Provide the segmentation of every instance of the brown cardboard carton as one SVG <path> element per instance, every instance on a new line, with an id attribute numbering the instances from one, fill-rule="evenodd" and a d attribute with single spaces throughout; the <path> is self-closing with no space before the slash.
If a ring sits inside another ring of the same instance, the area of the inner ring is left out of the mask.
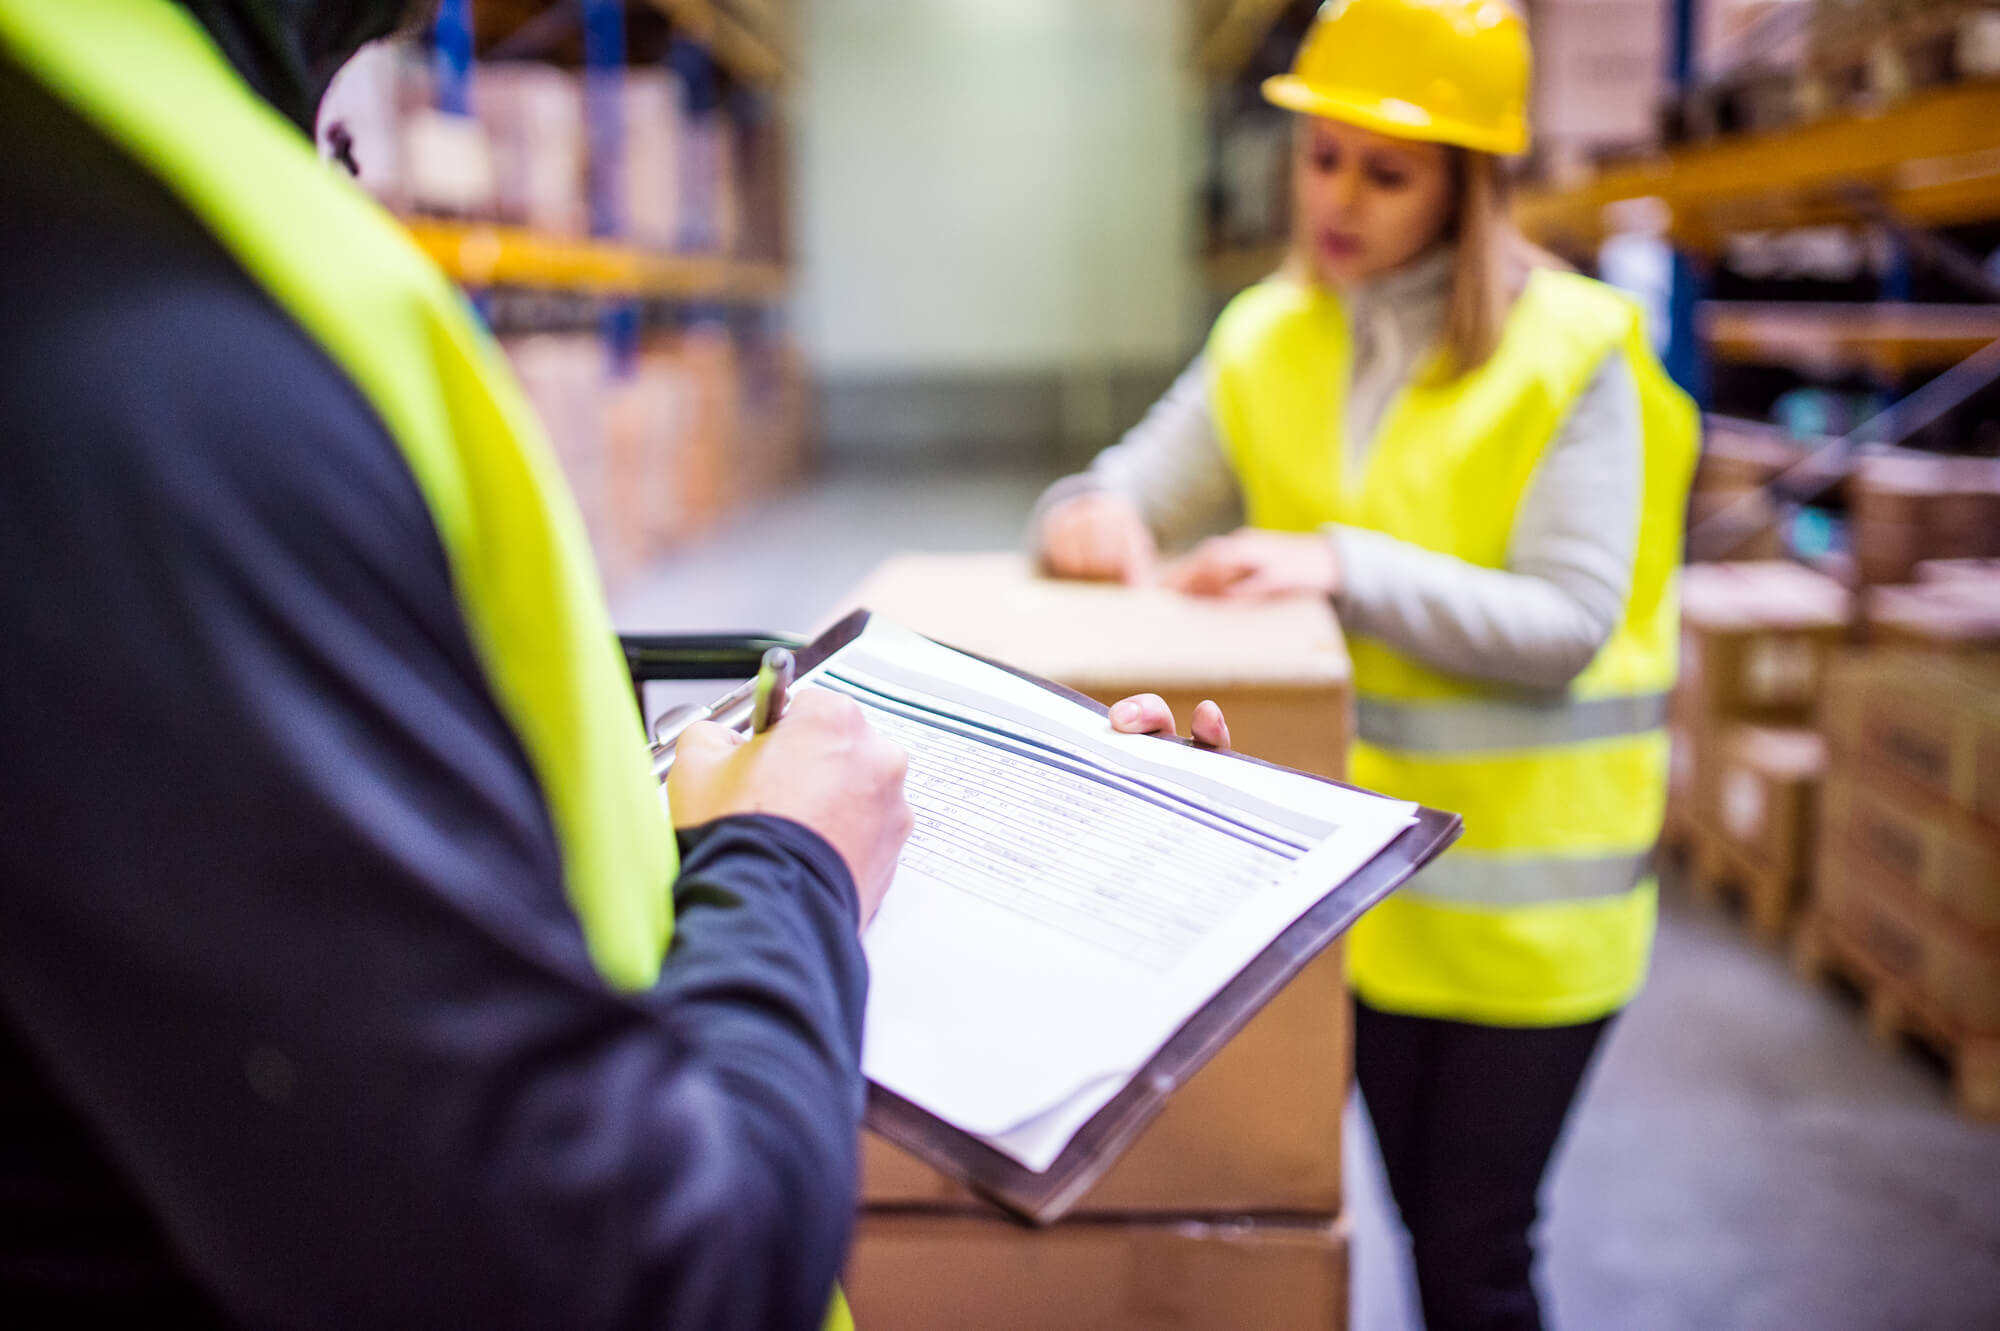
<path id="1" fill-rule="evenodd" d="M 1829 780 L 1824 814 L 1830 843 L 1883 887 L 1925 899 L 1970 930 L 1987 930 L 2000 947 L 2000 837 L 1945 806 L 1898 793 L 1891 783 L 1842 770 Z"/>
<path id="2" fill-rule="evenodd" d="M 1197 701 L 1211 697 L 1223 706 L 1238 751 L 1335 778 L 1344 772 L 1350 724 L 1349 665 L 1340 631 L 1324 598 L 1309 597 L 1252 605 L 1184 597 L 1163 591 L 1043 579 L 1020 554 L 898 556 L 877 568 L 838 610 L 864 606 L 931 637 L 1058 681 L 1107 703 L 1136 692 L 1160 692 L 1185 728 Z M 1082 1203 L 1083 1211 L 1339 1211 L 1340 1118 L 1350 1067 L 1348 1012 L 1338 955 L 1328 955 L 1309 967 L 1173 1099 L 1132 1150 Z M 864 1158 L 863 1199 L 974 1205 L 969 1195 L 904 1155 L 871 1139 Z"/>
<path id="3" fill-rule="evenodd" d="M 1703 823 L 1754 863 L 1785 877 L 1796 877 L 1806 866 L 1812 845 L 1818 788 L 1827 766 L 1826 742 L 1814 731 L 1733 725 L 1722 732 L 1717 748 L 1717 772 L 1706 788 L 1710 802 L 1702 811 Z"/>
<path id="4" fill-rule="evenodd" d="M 1325 598 L 1306 596 L 1253 604 L 1181 596 L 1164 590 L 1036 577 L 1025 556 L 1004 554 L 902 555 L 880 565 L 839 607 L 839 613 L 862 605 L 951 646 L 985 655 L 1109 702 L 1132 693 L 1157 692 L 1167 699 L 1184 729 L 1198 700 L 1211 697 L 1223 706 L 1236 750 L 1279 764 L 1335 778 L 1344 773 L 1350 728 L 1351 674 L 1343 639 Z"/>
<path id="5" fill-rule="evenodd" d="M 1700 724 L 1726 718 L 1754 719 L 1782 725 L 1810 723 L 1828 656 L 1844 637 L 1851 610 L 1851 593 L 1831 579 L 1797 565 L 1780 561 L 1689 565 L 1682 578 L 1683 641 L 1681 670 Z"/>
<path id="6" fill-rule="evenodd" d="M 1863 460 L 1850 482 L 1851 542 L 1864 584 L 1898 584 L 1910 581 L 1918 564 L 1926 560 L 1972 558 L 2000 553 L 2000 467 L 1988 459 L 1900 455 Z"/>
<path id="7" fill-rule="evenodd" d="M 1317 958 L 1176 1094 L 1126 1154 L 1077 1206 L 1074 1216 L 1145 1212 L 1215 1215 L 1256 1212 L 1337 1213 L 1341 1208 L 1341 1119 L 1351 1068 L 1351 1017 L 1340 952 L 1337 947 Z M 987 1206 L 967 1190 L 877 1137 L 863 1135 L 861 1193 L 864 1205 L 926 1205 L 985 1212 Z"/>
<path id="8" fill-rule="evenodd" d="M 1930 1007 L 1950 1027 L 1964 1033 L 2000 1033 L 2000 944 L 1990 932 L 1974 931 L 1919 899 L 1871 877 L 1870 866 L 1830 849 L 1822 858 L 1817 879 L 1822 917 L 1881 972 Z"/>
<path id="9" fill-rule="evenodd" d="M 991 1218 L 863 1214 L 843 1282 L 858 1325 L 870 1331 L 945 1331 L 957 1328 L 1002 1331 L 1334 1331 L 1347 1325 L 1348 1239 L 1343 1221 L 1226 1223 L 1065 1223 L 1039 1231 Z"/>
<path id="10" fill-rule="evenodd" d="M 2000 574 L 1984 576 L 1956 574 L 1908 586 L 1872 588 L 1867 595 L 1867 619 L 1870 640 L 1886 647 L 1904 647 L 1939 652 L 1988 651 L 2000 649 Z M 1986 561 L 1961 561 L 1980 565 Z"/>
<path id="11" fill-rule="evenodd" d="M 1901 782 L 1923 795 L 1951 805 L 2000 830 L 2000 662 L 1985 656 L 1943 657 L 1905 650 L 1844 654 L 1830 672 L 1824 730 L 1842 760 L 1875 778 Z"/>

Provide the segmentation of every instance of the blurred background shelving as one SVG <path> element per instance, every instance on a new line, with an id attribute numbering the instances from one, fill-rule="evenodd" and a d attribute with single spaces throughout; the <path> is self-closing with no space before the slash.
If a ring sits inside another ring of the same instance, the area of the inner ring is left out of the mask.
<path id="1" fill-rule="evenodd" d="M 805 464 L 806 376 L 788 315 L 792 281 L 784 91 L 795 67 L 791 0 L 444 0 L 435 26 L 420 39 L 372 47 L 342 72 L 321 114 L 321 146 L 354 162 L 360 182 L 403 219 L 417 243 L 466 288 L 518 372 L 570 478 L 607 583 L 615 589 L 652 561 L 797 478 Z"/>

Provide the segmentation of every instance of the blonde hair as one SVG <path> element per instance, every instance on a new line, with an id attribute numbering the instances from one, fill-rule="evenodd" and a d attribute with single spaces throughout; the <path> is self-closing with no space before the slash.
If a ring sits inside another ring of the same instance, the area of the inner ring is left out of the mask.
<path id="1" fill-rule="evenodd" d="M 1448 146 L 1455 198 L 1452 217 L 1441 236 L 1456 241 L 1456 255 L 1435 368 L 1439 378 L 1446 382 L 1482 367 L 1497 349 L 1514 302 L 1535 267 L 1568 268 L 1562 260 L 1528 241 L 1517 229 L 1511 215 L 1511 194 L 1502 159 L 1492 154 Z M 1294 191 L 1294 232 L 1284 271 L 1296 280 L 1318 282 L 1305 229 L 1296 224 L 1298 194 Z"/>

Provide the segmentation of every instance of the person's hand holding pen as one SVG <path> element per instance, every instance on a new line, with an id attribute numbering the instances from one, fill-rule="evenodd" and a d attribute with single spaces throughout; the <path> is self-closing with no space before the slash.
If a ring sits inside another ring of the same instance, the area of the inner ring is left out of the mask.
<path id="1" fill-rule="evenodd" d="M 913 819 L 903 791 L 908 759 L 904 749 L 869 726 L 859 703 L 826 690 L 808 689 L 792 694 L 784 665 L 769 663 L 760 673 L 750 738 L 713 722 L 697 721 L 680 734 L 668 783 L 669 804 L 677 827 L 692 827 L 733 814 L 764 814 L 788 818 L 818 833 L 841 855 L 856 882 L 861 923 L 865 928 L 887 891 Z"/>

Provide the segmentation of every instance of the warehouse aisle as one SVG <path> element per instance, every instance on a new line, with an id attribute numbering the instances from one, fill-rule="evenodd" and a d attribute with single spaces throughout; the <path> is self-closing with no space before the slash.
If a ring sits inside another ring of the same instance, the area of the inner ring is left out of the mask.
<path id="1" fill-rule="evenodd" d="M 1594 1331 L 1796 1331 L 1953 1331 L 2000 1326 L 2000 1128 L 1979 1128 L 1950 1112 L 1940 1076 L 1909 1055 L 1889 1056 L 1866 1043 L 1856 1005 L 1796 979 L 1781 956 L 1758 949 L 1730 922 L 1670 889 L 1664 903 L 1653 982 L 1614 1031 L 1553 1176 L 1550 1284 L 1556 1326 Z M 895 551 L 1012 548 L 1043 477 L 1007 472 L 925 476 L 906 473 L 833 476 L 772 503 L 635 579 L 613 602 L 623 629 L 808 628 L 879 559 Z M 1401 1331 L 1413 1327 L 1371 1144 L 1360 1131 L 1348 1132 L 1350 1194 L 1356 1240 L 1356 1331 Z"/>

